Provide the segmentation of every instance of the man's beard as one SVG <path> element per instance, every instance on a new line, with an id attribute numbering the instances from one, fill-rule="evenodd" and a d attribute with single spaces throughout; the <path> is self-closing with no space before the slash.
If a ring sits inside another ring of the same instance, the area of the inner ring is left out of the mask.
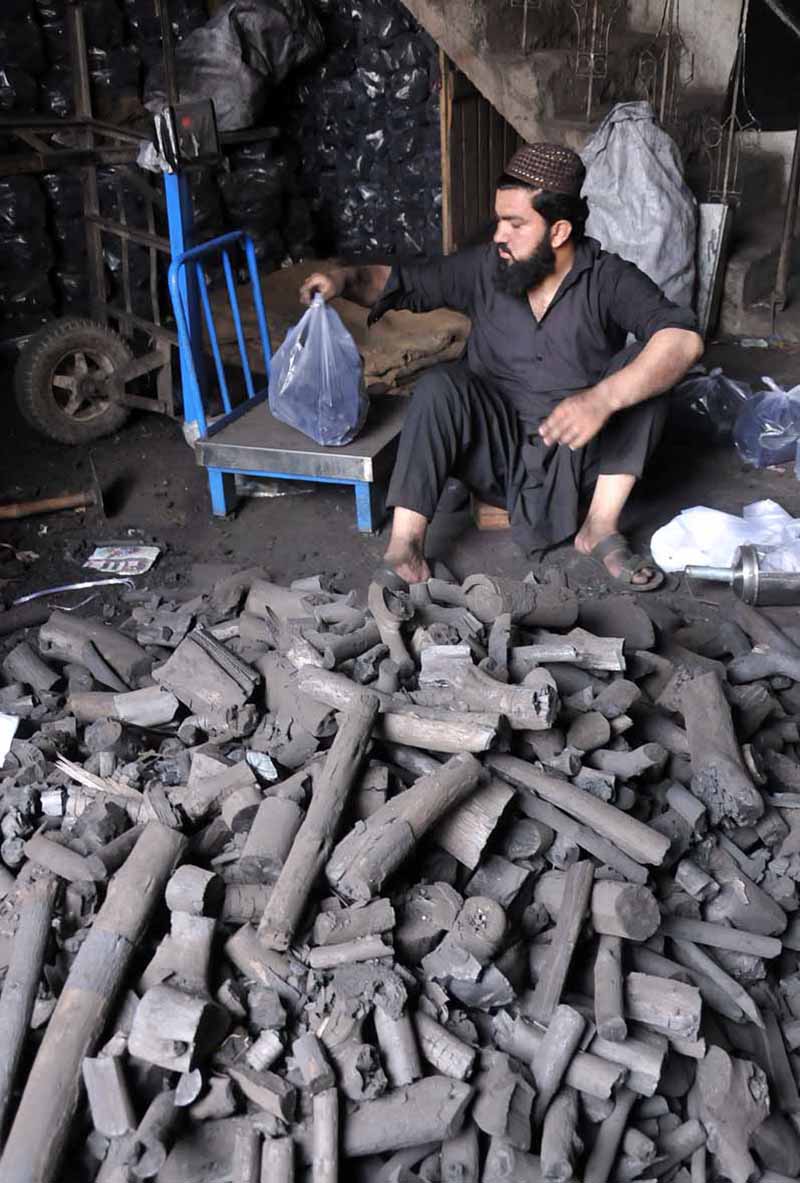
<path id="1" fill-rule="evenodd" d="M 529 290 L 536 287 L 555 272 L 556 266 L 556 255 L 549 238 L 545 236 L 528 259 L 509 262 L 500 257 L 500 268 L 495 278 L 496 286 L 503 292 L 518 298 L 526 298 Z"/>

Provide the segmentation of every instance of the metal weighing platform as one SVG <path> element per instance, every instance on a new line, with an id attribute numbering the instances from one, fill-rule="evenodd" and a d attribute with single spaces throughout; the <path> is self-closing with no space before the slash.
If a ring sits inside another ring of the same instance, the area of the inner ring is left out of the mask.
<path id="1" fill-rule="evenodd" d="M 254 244 L 248 235 L 236 230 L 193 248 L 174 252 L 168 278 L 177 322 L 185 418 L 196 430 L 195 451 L 198 463 L 207 470 L 213 514 L 224 516 L 233 510 L 236 500 L 235 475 L 353 485 L 355 495 L 358 530 L 369 533 L 379 527 L 384 513 L 383 493 L 407 405 L 402 396 L 372 401 L 366 425 L 354 443 L 341 447 L 321 447 L 301 433 L 272 417 L 267 406 L 267 385 L 271 362 L 271 348 Z M 238 372 L 245 390 L 233 395 L 208 288 L 208 265 L 220 265 L 239 357 Z M 258 339 L 248 341 L 239 303 L 240 293 L 253 302 Z M 182 205 L 187 199 L 185 180 L 178 172 L 174 187 L 167 186 L 167 204 Z M 249 285 L 237 285 L 238 261 L 243 257 Z M 250 351 L 261 354 L 256 374 L 251 364 Z"/>
<path id="2" fill-rule="evenodd" d="M 198 464 L 220 475 L 211 489 L 213 511 L 219 515 L 229 512 L 235 502 L 234 474 L 350 485 L 354 488 L 358 529 L 366 533 L 378 528 L 385 513 L 383 491 L 388 478 L 405 412 L 407 399 L 401 397 L 387 397 L 371 401 L 367 422 L 356 440 L 349 445 L 333 448 L 318 445 L 291 427 L 277 420 L 270 414 L 266 402 L 261 402 L 235 421 L 209 425 L 207 436 L 198 440 L 195 447 Z"/>

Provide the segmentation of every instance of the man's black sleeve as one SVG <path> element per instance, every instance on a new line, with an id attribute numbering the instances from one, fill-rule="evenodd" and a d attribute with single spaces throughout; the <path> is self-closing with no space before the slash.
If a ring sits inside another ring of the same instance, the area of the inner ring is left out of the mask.
<path id="1" fill-rule="evenodd" d="M 477 274 L 485 248 L 469 248 L 454 254 L 417 263 L 399 264 L 393 268 L 381 295 L 370 311 L 367 324 L 372 324 L 390 310 L 404 309 L 414 312 L 426 312 L 445 307 L 469 314 L 472 306 Z"/>
<path id="2" fill-rule="evenodd" d="M 661 289 L 633 263 L 616 258 L 604 277 L 606 293 L 606 314 L 612 322 L 625 331 L 631 333 L 640 341 L 646 342 L 657 332 L 665 328 L 676 328 L 697 331 L 697 322 L 694 312 L 689 308 L 680 306 L 668 299 Z"/>

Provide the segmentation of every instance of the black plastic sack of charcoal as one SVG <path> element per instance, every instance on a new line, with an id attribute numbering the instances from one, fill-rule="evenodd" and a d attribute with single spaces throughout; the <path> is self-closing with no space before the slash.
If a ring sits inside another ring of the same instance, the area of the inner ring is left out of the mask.
<path id="1" fill-rule="evenodd" d="M 25 282 L 36 273 L 46 272 L 53 265 L 54 259 L 53 246 L 45 230 L 39 226 L 23 232 L 0 233 L 0 273 L 10 277 L 16 277 L 19 282 Z"/>
<path id="2" fill-rule="evenodd" d="M 141 108 L 139 102 L 141 62 L 138 51 L 129 45 L 108 50 L 94 48 L 89 54 L 90 74 L 94 114 L 97 118 L 111 122 L 123 122 Z"/>
<path id="3" fill-rule="evenodd" d="M 41 179 L 45 194 L 48 208 L 55 219 L 61 219 L 65 221 L 82 216 L 83 208 L 83 200 L 81 180 L 77 172 L 64 170 L 64 172 L 42 174 Z"/>
<path id="4" fill-rule="evenodd" d="M 82 0 L 87 46 L 109 49 L 123 44 L 125 39 L 123 12 L 114 0 Z"/>
<path id="5" fill-rule="evenodd" d="M 286 255 L 286 246 L 281 232 L 276 228 L 266 229 L 257 225 L 238 227 L 244 230 L 253 240 L 256 257 L 265 272 L 278 269 Z M 246 276 L 243 270 L 241 274 L 243 280 Z"/>
<path id="6" fill-rule="evenodd" d="M 190 199 L 191 197 L 194 230 L 198 231 L 221 227 L 224 223 L 224 213 L 217 180 L 210 170 L 188 172 Z"/>
<path id="7" fill-rule="evenodd" d="M 86 244 L 85 231 L 82 225 L 76 225 L 74 217 L 65 220 L 54 219 L 51 224 L 52 237 L 58 264 L 67 270 L 77 270 L 86 266 Z"/>
<path id="8" fill-rule="evenodd" d="M 27 275 L 10 275 L 0 272 L 0 305 L 4 314 L 7 312 L 16 315 L 26 312 L 36 311 L 52 307 L 54 303 L 54 295 L 46 272 L 38 271 Z"/>
<path id="9" fill-rule="evenodd" d="M 53 288 L 58 306 L 63 314 L 78 315 L 87 315 L 90 308 L 90 292 L 88 276 L 85 270 L 73 271 L 56 268 L 51 274 Z"/>
<path id="10" fill-rule="evenodd" d="M 408 31 L 409 26 L 401 13 L 374 3 L 374 0 L 352 0 L 351 7 L 352 14 L 358 21 L 358 35 L 361 45 L 372 41 L 387 46 L 399 36 Z"/>
<path id="11" fill-rule="evenodd" d="M 240 145 L 230 149 L 229 158 L 232 170 L 241 168 L 260 167 L 267 165 L 279 154 L 276 149 L 276 143 L 274 139 L 265 139 Z"/>
<path id="12" fill-rule="evenodd" d="M 9 339 L 25 335 L 38 330 L 50 317 L 56 301 L 46 272 L 38 272 L 25 275 L 10 275 L 0 272 L 0 338 Z"/>
<path id="13" fill-rule="evenodd" d="M 121 220 L 123 211 L 128 224 L 141 229 L 146 229 L 145 200 L 139 189 L 134 186 L 123 167 L 117 168 L 111 167 L 97 170 L 99 211 L 102 217 L 117 221 Z"/>
<path id="14" fill-rule="evenodd" d="M 319 83 L 332 81 L 341 78 L 350 78 L 355 71 L 359 60 L 351 48 L 342 47 L 330 53 L 316 69 L 316 76 Z"/>
<path id="15" fill-rule="evenodd" d="M 387 47 L 386 52 L 392 64 L 392 72 L 404 70 L 411 70 L 417 67 L 427 68 L 433 53 L 423 40 L 422 35 L 418 34 L 404 34 L 400 36 Z"/>
<path id="16" fill-rule="evenodd" d="M 73 82 L 71 70 L 68 65 L 59 65 L 52 68 L 42 79 L 40 85 L 40 103 L 42 112 L 54 115 L 59 118 L 68 118 L 73 112 Z"/>
<path id="17" fill-rule="evenodd" d="M 315 56 L 324 47 L 320 23 L 303 0 L 227 0 L 206 24 L 188 35 L 176 48 L 175 59 L 178 89 L 181 101 L 214 99 L 218 127 L 222 131 L 237 130 L 255 125 L 264 113 L 268 92 L 283 81 L 291 70 Z M 158 68 L 149 73 L 146 90 L 146 105 L 150 110 L 159 111 L 166 101 L 162 71 Z"/>
<path id="18" fill-rule="evenodd" d="M 285 218 L 282 229 L 287 251 L 293 259 L 297 260 L 310 253 L 310 249 L 314 236 L 314 223 L 309 202 L 301 197 L 294 196 L 287 202 Z"/>
<path id="19" fill-rule="evenodd" d="M 68 63 L 70 59 L 70 53 L 69 38 L 65 20 L 61 17 L 54 16 L 42 21 L 41 29 L 46 55 L 49 62 L 55 65 L 62 65 Z"/>
<path id="20" fill-rule="evenodd" d="M 228 174 L 220 174 L 219 185 L 225 207 L 234 226 L 257 223 L 266 226 L 277 226 L 281 220 L 283 207 L 283 198 L 289 182 L 289 171 L 286 157 L 280 156 L 262 165 L 238 169 Z"/>
<path id="21" fill-rule="evenodd" d="M 0 112 L 5 113 L 13 112 L 32 113 L 38 110 L 39 89 L 35 78 L 26 71 L 13 66 L 5 67 L 0 67 Z"/>
<path id="22" fill-rule="evenodd" d="M 430 82 L 428 70 L 420 68 L 416 68 L 409 70 L 403 70 L 392 76 L 387 90 L 387 94 L 392 103 L 404 104 L 408 106 L 414 106 L 424 103 L 430 93 Z"/>
<path id="23" fill-rule="evenodd" d="M 13 21 L 4 19 L 0 27 L 0 66 L 16 66 L 35 76 L 41 75 L 47 68 L 42 35 L 31 14 Z"/>
<path id="24" fill-rule="evenodd" d="M 349 78 L 329 80 L 313 98 L 318 115 L 323 124 L 329 120 L 334 120 L 341 116 L 343 112 L 349 110 L 353 107 L 355 95 L 353 81 Z"/>
<path id="25" fill-rule="evenodd" d="M 46 221 L 46 208 L 44 194 L 35 177 L 22 175 L 14 176 L 0 177 L 0 234 L 12 233 L 34 227 L 42 228 Z"/>

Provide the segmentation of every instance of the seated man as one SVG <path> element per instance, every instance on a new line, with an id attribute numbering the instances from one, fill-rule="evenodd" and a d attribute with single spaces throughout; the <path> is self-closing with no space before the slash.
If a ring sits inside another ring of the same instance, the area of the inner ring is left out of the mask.
<path id="1" fill-rule="evenodd" d="M 508 508 L 514 540 L 528 553 L 540 551 L 574 536 L 575 549 L 603 563 L 607 573 L 633 590 L 652 591 L 664 578 L 651 562 L 633 553 L 618 529 L 619 515 L 658 441 L 667 414 L 663 393 L 675 385 L 704 352 L 691 310 L 674 305 L 635 265 L 605 251 L 584 232 L 589 207 L 580 195 L 585 173 L 580 157 L 567 147 L 532 143 L 517 151 L 496 186 L 494 242 L 421 263 L 344 268 L 308 277 L 300 292 L 306 304 L 318 290 L 326 300 L 342 295 L 372 309 L 370 324 L 391 308 L 423 312 L 445 306 L 468 314 L 473 324 L 463 359 L 431 369 L 417 382 L 403 428 L 387 500 L 395 509 L 386 563 L 408 582 L 423 581 L 429 574 L 424 555 L 425 532 L 449 476 L 456 476 L 481 498 Z M 581 497 L 592 494 L 584 521 L 579 520 Z M 638 342 L 625 346 L 630 333 Z"/>

